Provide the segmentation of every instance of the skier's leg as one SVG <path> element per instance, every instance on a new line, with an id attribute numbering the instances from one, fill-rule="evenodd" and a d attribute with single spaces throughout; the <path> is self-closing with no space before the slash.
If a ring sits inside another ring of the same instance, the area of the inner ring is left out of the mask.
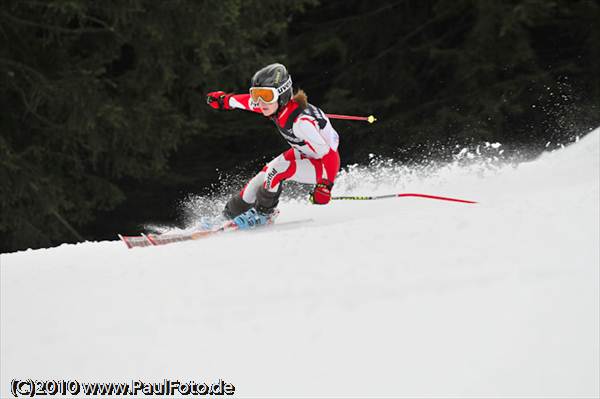
<path id="1" fill-rule="evenodd" d="M 293 149 L 289 149 L 271 161 L 266 167 L 264 183 L 257 189 L 255 207 L 261 214 L 271 214 L 277 206 L 279 197 L 282 190 L 282 182 L 294 174 L 296 170 L 296 155 Z"/>
<path id="2" fill-rule="evenodd" d="M 333 183 L 340 168 L 340 159 L 337 151 L 332 150 L 321 159 L 314 159 L 304 158 L 296 151 L 290 149 L 276 158 L 267 165 L 264 187 L 268 192 L 275 192 L 279 190 L 280 183 L 285 180 L 290 180 L 306 184 L 316 184 L 324 178 Z"/>
<path id="3" fill-rule="evenodd" d="M 294 173 L 286 179 L 296 182 L 306 184 L 316 184 L 319 179 L 323 176 L 324 171 L 322 165 L 319 161 L 314 160 L 305 158 L 306 159 L 300 159 L 296 161 L 296 167 Z"/>
<path id="4" fill-rule="evenodd" d="M 263 186 L 260 187 L 257 193 L 257 199 L 255 205 L 256 210 L 262 214 L 269 215 L 273 213 L 278 204 L 280 195 L 282 190 L 282 184 L 280 183 L 277 191 L 273 192 L 269 191 Z"/>
<path id="5" fill-rule="evenodd" d="M 268 166 L 265 166 L 259 173 L 252 178 L 240 192 L 233 195 L 226 204 L 223 213 L 227 218 L 232 219 L 253 207 L 256 201 L 258 189 L 262 186 L 265 178 L 265 172 Z"/>
<path id="6" fill-rule="evenodd" d="M 266 165 L 259 173 L 249 180 L 245 187 L 240 191 L 239 195 L 245 202 L 253 205 L 256 201 L 257 197 L 257 193 L 259 189 L 263 184 L 265 180 L 267 167 Z"/>
<path id="7" fill-rule="evenodd" d="M 339 169 L 339 155 L 333 151 L 325 157 L 330 157 L 330 159 L 317 160 L 305 158 L 296 160 L 294 173 L 286 179 L 305 184 L 316 184 L 321 180 L 326 179 L 332 182 L 334 181 Z"/>
<path id="8" fill-rule="evenodd" d="M 274 159 L 267 165 L 265 181 L 264 180 L 263 188 L 270 192 L 275 192 L 279 191 L 280 183 L 295 174 L 298 154 L 297 156 L 294 149 L 289 149 Z"/>
<path id="9" fill-rule="evenodd" d="M 334 180 L 339 168 L 339 156 L 337 152 L 332 150 L 321 160 L 315 160 L 301 157 L 299 153 L 293 149 L 289 149 L 274 159 L 258 174 L 252 178 L 236 199 L 233 198 L 229 201 L 243 204 L 238 209 L 245 208 L 244 214 L 234 215 L 236 223 L 242 228 L 248 228 L 257 224 L 265 224 L 277 206 L 279 197 L 282 190 L 282 183 L 285 179 L 307 184 L 316 184 L 324 178 Z M 250 209 L 254 205 L 254 209 Z"/>
<path id="10" fill-rule="evenodd" d="M 288 180 L 296 181 L 302 183 L 316 184 L 320 179 L 324 171 L 321 161 L 302 159 L 299 153 L 292 148 L 279 156 L 269 163 L 265 172 L 266 176 L 264 184 L 260 186 L 257 192 L 255 207 L 258 212 L 265 215 L 271 214 L 278 204 L 278 200 L 282 189 L 282 185 L 283 181 Z"/>
<path id="11" fill-rule="evenodd" d="M 274 159 L 256 176 L 248 184 L 242 192 L 240 196 L 245 201 L 255 200 L 254 207 L 239 215 L 233 219 L 235 224 L 241 229 L 247 229 L 266 224 L 272 220 L 272 215 L 278 203 L 278 199 L 282 189 L 281 181 L 285 179 L 295 168 L 295 162 L 293 150 L 289 150 Z"/>
<path id="12" fill-rule="evenodd" d="M 232 219 L 238 215 L 245 212 L 253 206 L 253 204 L 247 203 L 243 200 L 239 193 L 235 193 L 227 202 L 223 211 L 223 215 L 228 219 Z"/>
<path id="13" fill-rule="evenodd" d="M 233 195 L 227 203 L 223 212 L 226 217 L 232 219 L 245 212 L 254 206 L 264 214 L 271 214 L 276 207 L 281 190 L 281 186 L 280 182 L 293 173 L 295 169 L 295 157 L 294 150 L 291 149 L 281 154 L 266 165 L 257 175 L 252 178 L 240 192 Z"/>

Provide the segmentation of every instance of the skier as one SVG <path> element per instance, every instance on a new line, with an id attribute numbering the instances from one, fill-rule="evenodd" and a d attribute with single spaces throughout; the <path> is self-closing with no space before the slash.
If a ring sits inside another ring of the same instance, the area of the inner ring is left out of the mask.
<path id="1" fill-rule="evenodd" d="M 265 224 L 270 222 L 276 209 L 284 180 L 316 185 L 309 199 L 315 204 L 327 204 L 331 198 L 331 191 L 341 163 L 338 152 L 339 136 L 322 110 L 307 102 L 307 95 L 301 90 L 292 96 L 292 80 L 285 66 L 274 62 L 255 73 L 251 81 L 250 94 L 227 94 L 222 91 L 215 91 L 207 94 L 207 103 L 213 108 L 223 110 L 240 109 L 260 113 L 273 121 L 279 132 L 291 147 L 271 161 L 238 192 L 227 202 L 223 214 L 243 229 Z"/>

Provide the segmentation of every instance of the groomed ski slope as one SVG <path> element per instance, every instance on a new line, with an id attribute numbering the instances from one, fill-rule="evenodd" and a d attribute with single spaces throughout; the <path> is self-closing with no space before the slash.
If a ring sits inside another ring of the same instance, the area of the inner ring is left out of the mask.
<path id="1" fill-rule="evenodd" d="M 296 202 L 283 202 L 278 223 L 273 229 L 224 235 L 204 240 L 128 251 L 121 241 L 77 244 L 1 255 L 1 397 L 8 397 L 11 378 L 76 379 L 83 381 L 160 381 L 164 378 L 213 382 L 221 378 L 235 385 L 238 397 L 399 397 L 490 397 L 599 397 L 600 129 L 564 149 L 546 153 L 534 161 L 484 172 L 475 166 L 441 168 L 430 176 L 391 176 L 393 169 L 377 172 L 389 179 L 351 179 L 352 171 L 336 185 L 336 194 L 381 194 L 403 191 L 452 196 L 479 201 L 477 206 L 415 198 L 332 203 L 324 208 Z"/>

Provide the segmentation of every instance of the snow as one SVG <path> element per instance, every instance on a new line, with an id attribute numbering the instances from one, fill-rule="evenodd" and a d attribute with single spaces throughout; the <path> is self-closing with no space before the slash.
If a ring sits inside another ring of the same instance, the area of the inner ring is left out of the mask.
<path id="1" fill-rule="evenodd" d="M 160 381 L 164 378 L 213 382 L 220 378 L 235 385 L 238 397 L 451 397 L 599 397 L 600 132 L 598 128 L 568 147 L 544 154 L 534 161 L 496 168 L 451 164 L 426 174 L 393 167 L 369 170 L 359 167 L 344 174 L 336 185 L 336 195 L 417 192 L 476 200 L 479 204 L 471 205 L 416 198 L 403 198 L 375 201 L 342 201 L 319 207 L 290 200 L 280 206 L 282 213 L 275 228 L 159 247 L 127 250 L 121 242 L 91 242 L 1 255 L 1 397 L 8 397 L 11 378 L 76 379 L 83 381 Z"/>

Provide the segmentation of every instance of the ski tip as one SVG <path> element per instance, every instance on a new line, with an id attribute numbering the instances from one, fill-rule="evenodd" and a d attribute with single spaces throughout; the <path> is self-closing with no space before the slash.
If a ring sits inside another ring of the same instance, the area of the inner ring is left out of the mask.
<path id="1" fill-rule="evenodd" d="M 131 249 L 132 247 L 132 246 L 127 239 L 127 238 L 120 234 L 117 234 L 120 239 L 120 240 L 124 242 L 128 249 Z"/>

